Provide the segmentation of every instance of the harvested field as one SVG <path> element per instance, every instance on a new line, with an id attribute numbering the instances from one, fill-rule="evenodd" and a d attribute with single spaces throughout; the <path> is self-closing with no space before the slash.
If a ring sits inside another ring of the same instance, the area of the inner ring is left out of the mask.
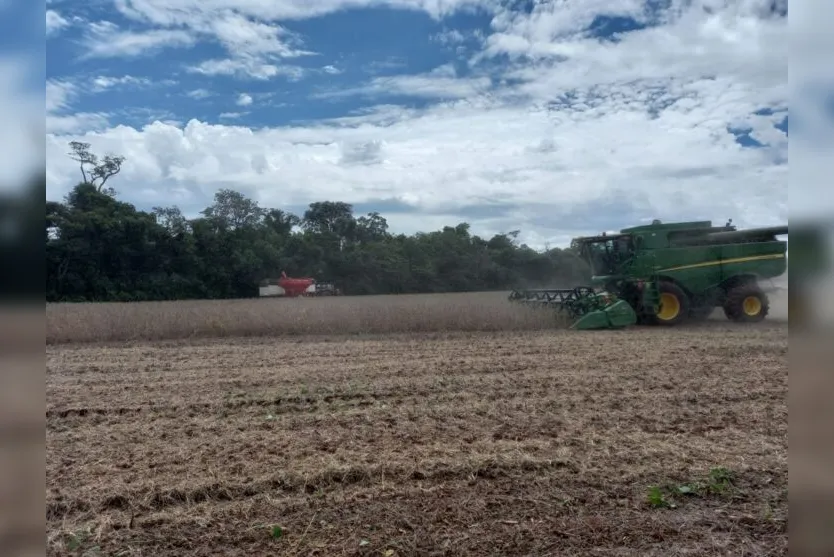
<path id="1" fill-rule="evenodd" d="M 716 321 L 673 331 L 649 328 L 581 333 L 558 330 L 218 339 L 51 345 L 47 347 L 47 543 L 49 555 L 159 555 L 641 555 L 787 555 L 787 325 L 776 321 L 748 327 Z"/>

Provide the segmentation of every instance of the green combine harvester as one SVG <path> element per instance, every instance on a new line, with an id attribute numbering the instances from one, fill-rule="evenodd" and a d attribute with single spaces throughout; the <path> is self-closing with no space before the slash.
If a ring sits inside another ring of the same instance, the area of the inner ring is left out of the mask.
<path id="1" fill-rule="evenodd" d="M 764 281 L 785 275 L 787 268 L 787 242 L 776 238 L 788 234 L 788 225 L 783 226 L 738 230 L 729 221 L 726 226 L 716 227 L 709 221 L 662 223 L 656 220 L 652 224 L 622 229 L 619 233 L 574 239 L 571 246 L 589 265 L 592 271 L 592 285 L 566 289 L 521 289 L 511 292 L 510 301 L 544 307 L 552 307 L 569 315 L 574 320 L 571 329 L 621 328 L 636 324 L 671 326 L 708 317 L 717 308 L 722 308 L 728 319 L 738 322 L 757 322 L 765 319 L 769 311 L 768 292 L 776 290 L 777 286 L 764 286 Z"/>

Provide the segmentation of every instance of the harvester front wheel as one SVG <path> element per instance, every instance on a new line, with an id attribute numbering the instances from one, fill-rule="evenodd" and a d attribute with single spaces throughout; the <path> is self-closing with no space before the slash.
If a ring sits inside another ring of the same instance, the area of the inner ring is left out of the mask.
<path id="1" fill-rule="evenodd" d="M 728 292 L 724 306 L 724 312 L 728 319 L 738 322 L 759 322 L 765 319 L 769 311 L 769 300 L 766 294 L 755 284 L 744 284 L 734 288 Z"/>
<path id="2" fill-rule="evenodd" d="M 690 311 L 690 300 L 684 291 L 678 286 L 671 282 L 662 281 L 658 286 L 660 298 L 660 305 L 659 309 L 652 319 L 655 324 L 667 326 L 677 325 L 684 321 L 688 316 Z"/>

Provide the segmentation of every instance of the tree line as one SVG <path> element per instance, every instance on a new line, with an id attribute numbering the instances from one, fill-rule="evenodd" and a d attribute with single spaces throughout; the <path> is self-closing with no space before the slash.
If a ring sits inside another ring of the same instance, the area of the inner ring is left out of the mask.
<path id="1" fill-rule="evenodd" d="M 502 290 L 518 286 L 567 286 L 588 282 L 589 268 L 569 249 L 551 249 L 540 252 L 517 242 L 518 230 L 486 239 L 472 234 L 467 223 L 415 235 L 392 234 L 384 217 L 376 212 L 356 217 L 351 204 L 335 201 L 312 202 L 302 216 L 275 208 L 265 208 L 239 192 L 227 188 L 216 192 L 213 202 L 195 218 L 186 218 L 178 207 L 155 207 L 148 213 L 118 199 L 115 190 L 103 184 L 118 173 L 124 158 L 108 156 L 100 162 L 85 143 L 72 143 L 73 156 L 81 165 L 82 179 L 61 202 L 46 201 L 46 301 L 135 301 L 256 297 L 262 280 L 279 277 L 283 270 L 290 276 L 312 276 L 320 282 L 332 282 L 347 295 L 427 293 Z"/>

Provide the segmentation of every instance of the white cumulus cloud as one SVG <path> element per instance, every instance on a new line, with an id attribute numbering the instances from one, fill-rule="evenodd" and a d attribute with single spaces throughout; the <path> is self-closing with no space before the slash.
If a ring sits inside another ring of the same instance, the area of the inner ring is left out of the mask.
<path id="1" fill-rule="evenodd" d="M 230 76 L 260 80 L 267 80 L 277 76 L 283 76 L 292 81 L 296 81 L 304 75 L 304 70 L 300 67 L 288 65 L 278 65 L 264 62 L 261 58 L 245 56 L 240 58 L 214 59 L 204 61 L 195 66 L 187 68 L 188 72 L 210 76 Z"/>
<path id="2" fill-rule="evenodd" d="M 57 34 L 60 30 L 69 26 L 70 22 L 55 10 L 47 9 L 45 13 L 46 34 L 49 36 Z"/>
<path id="3" fill-rule="evenodd" d="M 368 83 L 362 86 L 326 91 L 315 95 L 320 98 L 329 98 L 359 95 L 372 97 L 383 94 L 395 94 L 418 97 L 449 99 L 457 99 L 473 97 L 488 90 L 492 84 L 489 77 L 482 76 L 474 77 L 458 77 L 453 67 L 449 64 L 444 64 L 427 73 L 415 75 L 400 75 L 374 78 Z"/>
<path id="4" fill-rule="evenodd" d="M 75 84 L 66 80 L 51 79 L 46 82 L 45 97 L 46 119 L 46 132 L 52 134 L 70 134 L 95 129 L 105 128 L 109 124 L 107 114 L 99 112 L 74 112 L 70 111 L 72 104 L 78 97 L 80 93 L 79 87 Z"/>
<path id="5" fill-rule="evenodd" d="M 146 77 L 136 77 L 131 75 L 115 76 L 108 76 L 100 75 L 92 79 L 92 90 L 98 92 L 109 90 L 118 87 L 128 86 L 137 87 L 146 87 L 152 85 L 153 81 Z"/>
<path id="6" fill-rule="evenodd" d="M 172 29 L 155 29 L 144 31 L 123 31 L 114 23 L 107 21 L 90 23 L 84 42 L 87 49 L 85 54 L 86 58 L 100 58 L 131 57 L 153 53 L 163 48 L 174 47 L 193 46 L 196 41 L 195 37 L 187 31 Z"/>
<path id="7" fill-rule="evenodd" d="M 297 122 L 290 126 L 247 128 L 240 112 L 223 113 L 221 125 L 193 119 L 182 124 L 158 122 L 139 128 L 94 126 L 50 135 L 47 142 L 49 198 L 60 198 L 75 181 L 74 163 L 65 156 L 67 142 L 81 137 L 97 151 L 122 153 L 127 159 L 117 186 L 127 200 L 147 206 L 177 203 L 193 214 L 207 205 L 219 187 L 237 187 L 251 193 L 265 206 L 288 207 L 325 199 L 413 208 L 408 214 L 386 214 L 394 231 L 412 232 L 468 220 L 481 235 L 521 228 L 523 240 L 535 245 L 564 245 L 572 236 L 659 219 L 732 219 L 741 226 L 776 224 L 788 219 L 788 183 L 798 175 L 815 189 L 818 204 L 830 167 L 818 150 L 795 155 L 791 141 L 791 174 L 788 170 L 788 136 L 776 127 L 788 113 L 788 20 L 770 15 L 771 0 L 673 0 L 662 13 L 647 13 L 642 2 L 627 0 L 564 0 L 536 2 L 531 11 L 512 11 L 493 4 L 495 18 L 476 42 L 447 30 L 442 40 L 457 46 L 464 39 L 481 47 L 466 69 L 446 64 L 424 73 L 369 76 L 369 81 L 341 89 L 318 91 L 309 102 L 348 97 L 370 99 L 389 94 L 427 100 L 428 106 L 379 104 L 324 121 Z M 265 79 L 281 76 L 298 79 L 305 71 L 285 61 L 317 48 L 286 32 L 276 22 L 332 12 L 348 5 L 347 0 L 299 1 L 219 0 L 209 3 L 192 0 L 118 0 L 121 11 L 136 21 L 157 25 L 161 31 L 210 36 L 222 44 L 229 56 L 197 62 L 190 70 L 203 78 L 221 75 Z M 804 76 L 820 76 L 833 43 L 820 17 L 805 14 L 810 33 L 796 40 L 806 52 Z M 631 17 L 652 25 L 609 42 L 589 37 L 586 28 L 600 15 Z M 427 0 L 408 5 L 439 17 L 468 2 Z M 742 147 L 732 132 L 744 131 L 763 146 L 754 149 Z M 66 108 L 66 93 L 57 82 L 50 94 L 54 106 Z M 821 137 L 832 130 L 824 115 L 816 119 Z M 181 94 L 203 99 L 209 92 L 192 87 Z M 241 107 L 250 105 L 246 92 L 236 99 Z M 805 173 L 793 173 L 795 160 L 801 160 Z M 383 3 L 405 7 L 405 0 Z M 803 110 L 812 115 L 810 100 Z"/>
<path id="8" fill-rule="evenodd" d="M 422 11 L 435 18 L 440 18 L 464 8 L 489 7 L 499 3 L 495 0 L 292 0 L 215 0 L 208 2 L 201 0 L 115 0 L 116 5 L 125 16 L 141 21 L 167 26 L 186 25 L 202 20 L 211 19 L 215 13 L 223 13 L 234 10 L 245 16 L 268 21 L 304 19 L 333 13 L 349 8 L 356 8 L 366 6 L 377 7 L 381 6 Z"/>

